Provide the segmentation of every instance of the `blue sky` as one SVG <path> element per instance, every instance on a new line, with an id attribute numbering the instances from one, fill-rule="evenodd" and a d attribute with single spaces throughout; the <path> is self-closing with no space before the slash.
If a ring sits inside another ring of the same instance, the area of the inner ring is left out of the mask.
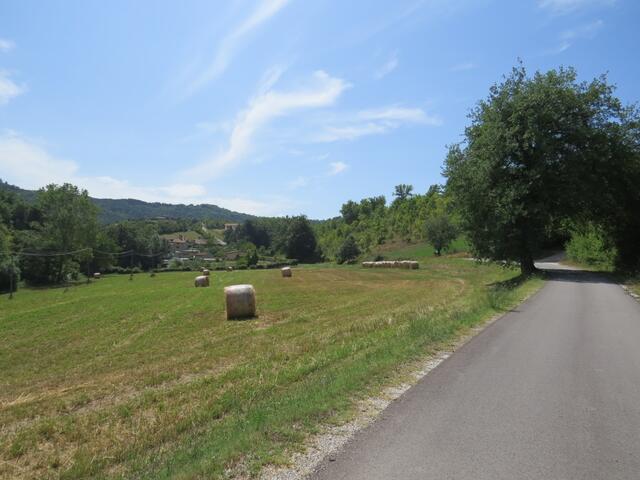
<path id="1" fill-rule="evenodd" d="M 176 203 L 213 203 L 235 210 L 263 215 L 306 214 L 315 219 L 337 215 L 343 202 L 384 193 L 389 198 L 396 183 L 412 183 L 418 193 L 441 181 L 440 171 L 447 145 L 460 141 L 470 107 L 521 58 L 530 71 L 571 64 L 585 81 L 606 71 L 624 102 L 640 101 L 640 64 L 638 60 L 640 3 L 634 0 L 422 0 L 367 1 L 291 0 L 167 1 L 60 1 L 4 0 L 0 5 L 0 178 L 27 188 L 68 181 L 88 189 L 94 197 L 129 198 Z"/>

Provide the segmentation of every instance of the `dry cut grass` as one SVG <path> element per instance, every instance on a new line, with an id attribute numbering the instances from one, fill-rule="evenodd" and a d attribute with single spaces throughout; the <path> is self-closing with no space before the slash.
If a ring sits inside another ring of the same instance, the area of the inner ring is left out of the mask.
<path id="1" fill-rule="evenodd" d="M 353 400 L 380 386 L 403 363 L 425 354 L 534 287 L 530 282 L 501 294 L 499 306 L 486 286 L 515 276 L 514 272 L 490 266 L 478 266 L 466 260 L 442 258 L 429 261 L 419 270 L 364 270 L 357 267 L 320 267 L 295 269 L 293 279 L 281 278 L 279 271 L 213 272 L 211 288 L 193 288 L 193 273 L 166 273 L 151 277 L 141 274 L 130 282 L 127 276 L 113 276 L 71 289 L 21 290 L 12 301 L 0 296 L 0 478 L 223 478 L 237 474 L 253 475 L 265 464 L 282 462 L 320 424 L 348 412 Z M 224 320 L 222 287 L 240 283 L 253 283 L 258 293 L 258 318 L 246 321 Z"/>

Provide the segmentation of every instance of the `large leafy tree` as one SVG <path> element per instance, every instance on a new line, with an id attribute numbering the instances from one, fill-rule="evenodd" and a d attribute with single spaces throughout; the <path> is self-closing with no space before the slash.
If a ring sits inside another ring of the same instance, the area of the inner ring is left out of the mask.
<path id="1" fill-rule="evenodd" d="M 285 246 L 285 250 L 287 257 L 297 259 L 303 262 L 312 262 L 318 260 L 318 251 L 315 233 L 305 215 L 292 218 L 288 225 L 286 242 Z"/>
<path id="2" fill-rule="evenodd" d="M 436 256 L 440 256 L 443 250 L 448 248 L 451 243 L 455 240 L 458 234 L 457 229 L 450 217 L 445 213 L 438 213 L 427 218 L 425 228 L 426 226 L 426 239 L 433 245 Z"/>
<path id="3" fill-rule="evenodd" d="M 444 168 L 449 193 L 453 194 L 476 254 L 486 258 L 518 261 L 524 274 L 535 270 L 533 259 L 537 249 L 552 229 L 565 219 L 591 217 L 603 223 L 613 211 L 627 208 L 620 202 L 624 198 L 638 198 L 637 189 L 630 188 L 628 175 L 637 180 L 638 117 L 634 108 L 622 106 L 604 76 L 587 83 L 578 82 L 574 69 L 560 69 L 528 76 L 523 67 L 517 67 L 503 82 L 493 86 L 488 97 L 480 101 L 470 115 L 471 123 L 465 131 L 465 143 L 451 147 Z M 624 232 L 634 231 L 625 227 Z"/>
<path id="4" fill-rule="evenodd" d="M 21 238 L 23 249 L 46 254 L 50 252 L 51 256 L 23 256 L 23 276 L 32 283 L 60 283 L 69 275 L 76 276 L 81 267 L 91 260 L 92 253 L 89 249 L 94 247 L 98 231 L 97 208 L 90 199 L 86 190 L 81 190 L 70 184 L 60 186 L 52 184 L 38 191 L 36 206 L 41 216 L 40 222 L 34 225 L 34 229 L 26 232 Z M 84 250 L 73 254 L 66 253 Z"/>
<path id="5" fill-rule="evenodd" d="M 336 259 L 339 264 L 352 261 L 356 259 L 361 253 L 359 248 L 353 236 L 349 235 L 345 240 L 341 246 L 336 256 Z"/>

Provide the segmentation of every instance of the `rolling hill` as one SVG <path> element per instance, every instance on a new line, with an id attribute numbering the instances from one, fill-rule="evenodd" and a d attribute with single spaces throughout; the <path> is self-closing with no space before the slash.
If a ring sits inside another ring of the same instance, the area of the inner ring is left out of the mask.
<path id="1" fill-rule="evenodd" d="M 251 215 L 233 211 L 211 204 L 188 205 L 182 204 L 170 204 L 155 202 L 149 202 L 133 199 L 106 199 L 92 198 L 92 200 L 100 209 L 99 219 L 104 223 L 112 223 L 129 219 L 133 220 L 157 218 L 183 218 L 201 220 L 208 219 L 235 222 L 240 222 L 254 217 Z M 27 190 L 7 183 L 0 180 L 0 189 L 12 191 L 28 202 L 34 202 L 37 192 L 33 190 Z"/>

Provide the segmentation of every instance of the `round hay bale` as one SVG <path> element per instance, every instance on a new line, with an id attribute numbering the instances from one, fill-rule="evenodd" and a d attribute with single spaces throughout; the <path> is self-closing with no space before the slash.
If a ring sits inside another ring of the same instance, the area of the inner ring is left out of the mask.
<path id="1" fill-rule="evenodd" d="M 411 261 L 410 266 L 411 269 L 419 269 L 419 263 L 416 261 Z"/>
<path id="2" fill-rule="evenodd" d="M 200 275 L 195 278 L 194 284 L 196 288 L 199 287 L 209 287 L 209 277 L 204 275 Z"/>
<path id="3" fill-rule="evenodd" d="M 202 269 L 202 273 L 204 276 L 208 276 L 210 275 L 210 271 L 207 269 Z"/>
<path id="4" fill-rule="evenodd" d="M 256 299 L 255 290 L 252 285 L 232 285 L 224 288 L 225 301 L 227 320 L 247 318 L 255 317 L 256 309 Z"/>
<path id="5" fill-rule="evenodd" d="M 96 279 L 100 279 L 101 277 L 101 273 L 96 272 L 96 273 L 93 274 L 93 278 Z"/>
<path id="6" fill-rule="evenodd" d="M 229 266 L 225 269 L 229 272 L 233 271 L 233 267 L 231 266 Z"/>
<path id="7" fill-rule="evenodd" d="M 290 267 L 284 267 L 281 269 L 282 277 L 292 277 L 292 271 Z"/>

